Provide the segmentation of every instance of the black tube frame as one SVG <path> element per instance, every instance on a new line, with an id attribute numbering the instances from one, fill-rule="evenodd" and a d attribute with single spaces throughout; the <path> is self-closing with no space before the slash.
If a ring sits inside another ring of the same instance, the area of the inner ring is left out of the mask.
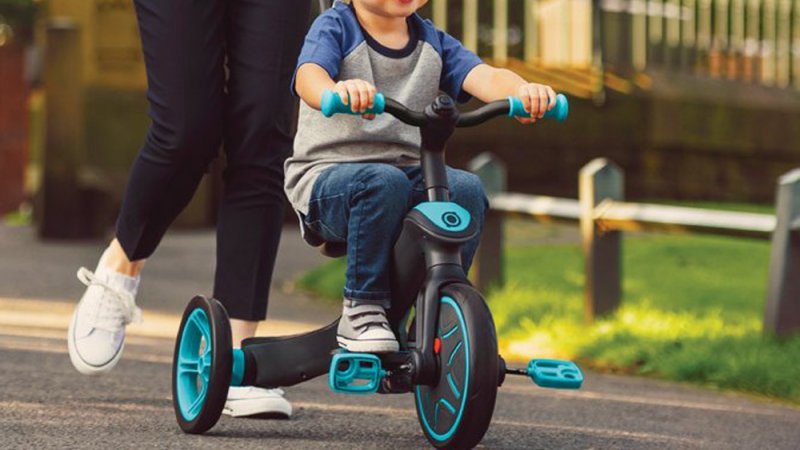
<path id="1" fill-rule="evenodd" d="M 412 210 L 404 221 L 403 231 L 394 246 L 392 274 L 392 306 L 388 313 L 390 324 L 401 340 L 402 352 L 382 356 L 383 363 L 390 371 L 400 368 L 410 371 L 412 384 L 435 384 L 438 380 L 438 369 L 433 349 L 440 304 L 440 293 L 445 286 L 456 283 L 469 284 L 461 262 L 461 246 L 477 235 L 477 226 L 472 220 L 466 230 L 456 233 L 447 232 L 434 224 L 418 211 Z M 250 338 L 242 343 L 246 363 L 244 385 L 267 387 L 291 386 L 328 372 L 332 353 L 339 349 L 335 338 L 338 319 L 324 328 L 294 336 L 277 338 Z M 385 110 L 405 123 L 419 127 L 421 135 L 421 163 L 428 200 L 434 202 L 449 202 L 449 190 L 444 153 L 446 143 L 456 127 L 473 126 L 500 115 L 508 113 L 509 103 L 505 100 L 490 103 L 475 111 L 460 116 L 454 101 L 446 95 L 440 95 L 423 113 L 411 111 L 392 99 L 387 98 Z M 406 336 L 407 318 L 412 304 L 416 312 L 415 335 L 413 341 Z"/>

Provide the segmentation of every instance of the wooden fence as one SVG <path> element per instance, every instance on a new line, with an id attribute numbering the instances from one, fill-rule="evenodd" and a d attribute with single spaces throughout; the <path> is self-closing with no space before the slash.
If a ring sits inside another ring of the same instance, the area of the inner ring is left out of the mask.
<path id="1" fill-rule="evenodd" d="M 490 210 L 487 215 L 480 248 L 476 257 L 476 282 L 481 289 L 503 284 L 503 221 L 509 215 L 520 216 L 544 222 L 579 223 L 585 264 L 585 313 L 587 320 L 615 311 L 621 299 L 621 258 L 622 232 L 627 231 L 708 234 L 770 239 L 772 244 L 764 322 L 764 332 L 786 335 L 800 330 L 800 169 L 795 169 L 777 180 L 776 215 L 772 215 L 624 202 L 624 173 L 615 163 L 603 158 L 593 160 L 583 167 L 579 175 L 579 200 L 505 192 L 505 166 L 492 155 L 485 153 L 473 159 L 469 167 L 481 177 L 490 199 Z"/>
<path id="2" fill-rule="evenodd" d="M 600 69 L 609 64 L 616 70 L 640 72 L 650 68 L 665 68 L 671 71 L 698 73 L 772 86 L 800 88 L 800 0 L 462 0 L 432 0 L 429 12 L 437 26 L 461 38 L 467 47 L 500 64 L 511 58 L 553 66 L 588 67 Z"/>

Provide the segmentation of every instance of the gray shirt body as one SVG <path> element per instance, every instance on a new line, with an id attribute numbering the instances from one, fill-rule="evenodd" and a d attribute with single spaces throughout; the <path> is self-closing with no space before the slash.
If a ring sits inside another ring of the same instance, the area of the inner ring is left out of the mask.
<path id="1" fill-rule="evenodd" d="M 334 14 L 333 19 L 320 16 L 314 26 L 323 19 L 327 19 L 328 34 L 347 33 L 339 38 L 352 48 L 341 50 L 342 58 L 338 68 L 332 69 L 333 64 L 320 57 L 318 63 L 330 73 L 335 72 L 334 80 L 362 79 L 372 84 L 386 96 L 396 100 L 413 110 L 422 110 L 433 101 L 442 87 L 442 77 L 448 70 L 457 87 L 453 95 L 461 100 L 465 99 L 460 90 L 461 83 L 469 70 L 481 62 L 475 55 L 463 49 L 454 39 L 444 34 L 453 56 L 462 58 L 451 68 L 444 67 L 441 39 L 432 24 L 415 16 L 409 19 L 412 39 L 404 51 L 383 48 L 354 24 L 355 18 L 351 8 L 339 3 L 325 14 Z M 298 125 L 293 154 L 285 163 L 285 191 L 293 207 L 302 214 L 306 214 L 315 181 L 322 172 L 335 164 L 348 163 L 383 163 L 401 166 L 419 163 L 420 132 L 418 128 L 404 124 L 389 114 L 378 115 L 374 120 L 366 120 L 358 115 L 338 114 L 328 118 L 301 100 Z M 297 67 L 307 62 L 316 63 L 315 55 L 320 50 L 308 51 L 305 47 Z M 316 28 L 312 27 L 305 44 L 319 46 L 320 37 L 309 43 Z M 339 26 L 347 28 L 341 30 L 334 29 Z"/>

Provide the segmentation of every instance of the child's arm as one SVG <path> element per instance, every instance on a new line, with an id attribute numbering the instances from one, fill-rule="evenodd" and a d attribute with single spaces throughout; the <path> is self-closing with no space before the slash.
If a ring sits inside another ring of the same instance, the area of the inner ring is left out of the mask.
<path id="1" fill-rule="evenodd" d="M 462 88 L 468 93 L 487 103 L 493 101 L 504 99 L 509 96 L 517 96 L 522 100 L 525 110 L 531 114 L 530 118 L 516 118 L 522 123 L 532 123 L 542 116 L 555 105 L 556 94 L 550 86 L 528 82 L 510 70 L 493 67 L 487 64 L 479 64 L 470 71 L 464 80 Z"/>
<path id="2" fill-rule="evenodd" d="M 300 66 L 297 70 L 295 88 L 298 95 L 310 106 L 316 109 L 320 109 L 322 95 L 325 90 L 331 89 L 338 93 L 346 106 L 351 99 L 351 111 L 363 113 L 367 109 L 373 107 L 376 90 L 372 84 L 360 79 L 354 79 L 336 82 L 331 78 L 326 70 L 314 63 L 307 63 Z M 374 118 L 374 114 L 370 115 L 363 116 L 369 119 Z"/>

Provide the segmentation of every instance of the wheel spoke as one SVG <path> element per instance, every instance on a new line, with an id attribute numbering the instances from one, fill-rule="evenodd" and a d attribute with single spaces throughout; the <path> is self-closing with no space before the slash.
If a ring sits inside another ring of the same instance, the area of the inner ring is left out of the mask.
<path id="1" fill-rule="evenodd" d="M 461 398 L 461 394 L 458 389 L 454 379 L 451 373 L 448 373 L 446 378 L 451 389 L 457 400 Z"/>
<path id="2" fill-rule="evenodd" d="M 199 331 L 203 338 L 205 338 L 207 345 L 210 341 L 210 330 L 209 325 L 207 321 L 202 319 L 200 315 L 190 315 L 190 321 L 191 325 L 195 327 Z"/>
<path id="3" fill-rule="evenodd" d="M 442 334 L 442 340 L 444 340 L 448 338 L 454 334 L 458 329 L 459 327 L 457 323 L 456 325 L 446 332 Z"/>
<path id="4" fill-rule="evenodd" d="M 442 398 L 438 402 L 443 405 L 447 410 L 449 410 L 451 414 L 455 414 L 456 410 L 454 406 L 447 401 L 446 399 Z"/>
<path id="5" fill-rule="evenodd" d="M 178 372 L 179 376 L 187 374 L 197 374 L 198 371 L 197 366 L 198 360 L 196 359 L 188 358 L 184 356 L 179 356 L 178 365 Z"/>
<path id="6" fill-rule="evenodd" d="M 203 327 L 198 315 L 194 314 L 190 316 L 189 324 L 198 329 L 202 334 L 202 331 Z"/>
<path id="7" fill-rule="evenodd" d="M 456 354 L 462 347 L 463 341 L 459 341 L 458 343 L 452 351 L 448 359 L 447 366 L 451 366 L 452 363 Z"/>
<path id="8" fill-rule="evenodd" d="M 206 385 L 204 384 L 201 389 L 197 396 L 189 408 L 189 413 L 191 416 L 195 416 L 198 414 L 204 403 L 206 395 Z"/>
<path id="9" fill-rule="evenodd" d="M 211 349 L 211 342 L 210 329 L 206 326 L 201 329 L 201 330 L 205 343 L 204 353 L 210 351 Z"/>

